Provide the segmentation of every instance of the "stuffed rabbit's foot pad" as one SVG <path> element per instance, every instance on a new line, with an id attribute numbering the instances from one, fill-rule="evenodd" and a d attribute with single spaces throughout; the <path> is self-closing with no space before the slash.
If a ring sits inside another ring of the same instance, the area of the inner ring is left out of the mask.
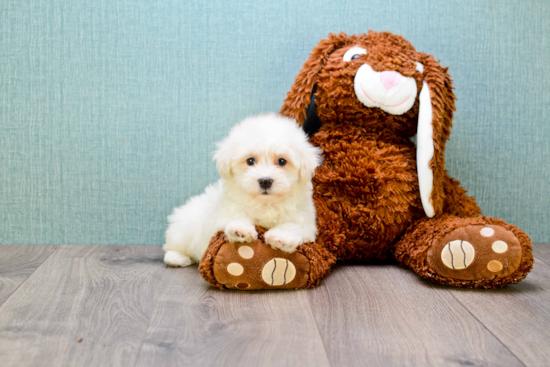
<path id="1" fill-rule="evenodd" d="M 520 265 L 522 258 L 522 249 L 518 238 L 510 231 L 498 225 L 471 225 L 455 229 L 438 240 L 428 251 L 427 261 L 429 265 L 438 275 L 459 280 L 474 280 L 502 278 L 512 274 Z"/>

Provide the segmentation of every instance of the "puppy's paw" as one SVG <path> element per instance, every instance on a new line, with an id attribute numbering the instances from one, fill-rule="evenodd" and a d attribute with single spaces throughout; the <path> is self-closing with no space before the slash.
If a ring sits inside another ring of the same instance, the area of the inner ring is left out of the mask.
<path id="1" fill-rule="evenodd" d="M 180 253 L 176 251 L 167 251 L 165 254 L 164 258 L 164 262 L 168 265 L 174 267 L 185 267 L 190 265 L 194 262 L 187 256 Z"/>
<path id="2" fill-rule="evenodd" d="M 297 247 L 303 244 L 303 238 L 300 236 L 291 232 L 280 229 L 274 228 L 265 233 L 264 237 L 267 244 L 276 249 L 289 253 L 293 253 Z"/>
<path id="3" fill-rule="evenodd" d="M 258 234 L 254 226 L 250 223 L 246 221 L 233 221 L 228 224 L 225 229 L 225 234 L 228 241 L 232 243 L 241 242 L 251 242 L 257 240 Z"/>

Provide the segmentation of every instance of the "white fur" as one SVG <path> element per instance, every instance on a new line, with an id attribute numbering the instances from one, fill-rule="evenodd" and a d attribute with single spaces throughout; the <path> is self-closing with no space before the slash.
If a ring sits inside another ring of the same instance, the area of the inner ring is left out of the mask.
<path id="1" fill-rule="evenodd" d="M 212 237 L 220 230 L 224 230 L 227 240 L 231 242 L 250 242 L 257 239 L 256 225 L 269 229 L 265 235 L 266 244 L 287 252 L 292 252 L 304 242 L 314 241 L 316 236 L 315 209 L 312 199 L 313 187 L 311 182 L 315 169 L 321 162 L 320 149 L 313 146 L 307 141 L 307 137 L 295 120 L 273 114 L 246 118 L 234 127 L 227 138 L 220 142 L 214 156 L 221 178 L 218 182 L 207 187 L 203 194 L 193 197 L 184 205 L 175 209 L 168 218 L 169 226 L 166 232 L 165 261 L 170 266 L 185 266 L 200 261 Z M 259 184 L 259 178 L 271 178 L 273 182 L 270 189 L 262 189 Z M 287 164 L 283 166 L 276 164 L 280 158 L 287 159 Z M 252 167 L 247 164 L 247 158 L 254 158 L 256 162 Z"/>

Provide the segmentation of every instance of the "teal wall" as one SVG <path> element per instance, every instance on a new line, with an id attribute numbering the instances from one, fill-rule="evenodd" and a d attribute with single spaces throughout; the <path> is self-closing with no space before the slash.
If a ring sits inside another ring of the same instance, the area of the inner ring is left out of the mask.
<path id="1" fill-rule="evenodd" d="M 313 1 L 191 1 L 169 0 L 152 1 L 106 0 L 1 0 L 0 13 L 0 243 L 65 244 L 162 244 L 167 214 L 218 177 L 210 157 L 215 144 L 235 122 L 247 116 L 279 109 L 286 93 L 313 46 L 330 32 L 364 33 L 370 29 L 391 31 L 405 36 L 421 51 L 432 53 L 451 70 L 458 99 L 455 125 L 447 153 L 448 170 L 475 196 L 486 214 L 499 217 L 524 228 L 535 241 L 550 241 L 550 127 L 548 108 L 550 101 L 550 1 L 433 1 L 389 0 Z"/>

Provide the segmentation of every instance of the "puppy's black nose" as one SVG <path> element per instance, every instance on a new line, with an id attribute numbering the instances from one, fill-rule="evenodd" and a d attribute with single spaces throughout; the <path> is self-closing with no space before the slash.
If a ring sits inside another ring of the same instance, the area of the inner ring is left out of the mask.
<path id="1" fill-rule="evenodd" d="M 272 186 L 273 180 L 274 179 L 268 178 L 260 178 L 258 181 L 261 188 L 264 189 L 268 189 Z"/>

